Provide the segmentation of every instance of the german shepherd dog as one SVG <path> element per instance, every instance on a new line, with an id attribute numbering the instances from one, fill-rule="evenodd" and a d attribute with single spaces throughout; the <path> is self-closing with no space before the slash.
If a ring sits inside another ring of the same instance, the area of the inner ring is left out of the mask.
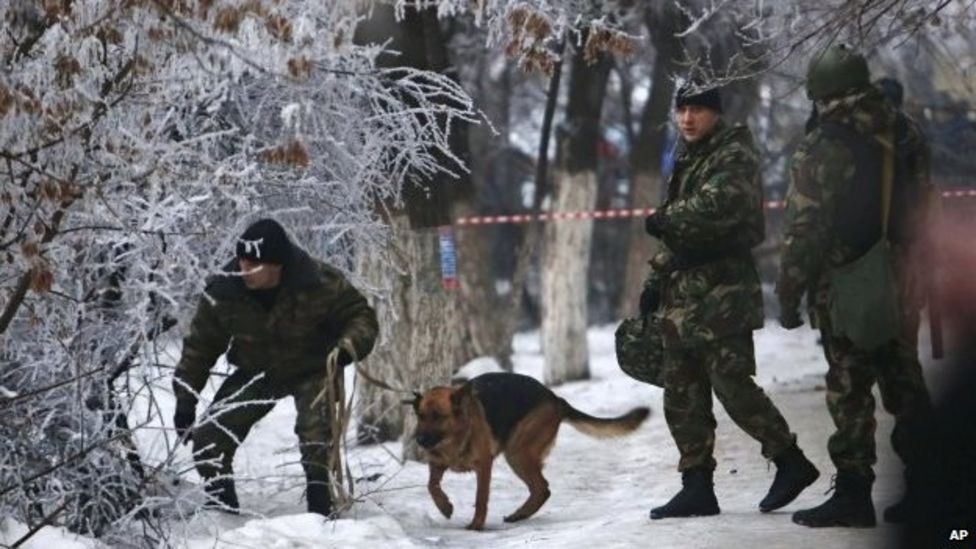
<path id="1" fill-rule="evenodd" d="M 616 437 L 633 432 L 649 416 L 650 410 L 645 407 L 635 408 L 626 414 L 615 418 L 596 418 L 578 410 L 533 378 L 514 373 L 488 373 L 476 377 L 456 388 L 434 387 L 422 395 L 418 393 L 412 403 L 418 418 L 416 441 L 429 457 L 428 490 L 437 508 L 445 517 L 450 518 L 454 508 L 441 486 L 441 479 L 447 469 L 458 472 L 475 472 L 477 481 L 475 514 L 467 529 L 480 531 L 485 524 L 493 460 L 499 453 L 503 453 L 512 470 L 529 488 L 529 497 L 520 508 L 504 518 L 506 522 L 520 521 L 535 514 L 550 496 L 548 484 L 542 473 L 544 459 L 553 445 L 561 422 L 565 420 L 585 434 L 597 437 Z"/>

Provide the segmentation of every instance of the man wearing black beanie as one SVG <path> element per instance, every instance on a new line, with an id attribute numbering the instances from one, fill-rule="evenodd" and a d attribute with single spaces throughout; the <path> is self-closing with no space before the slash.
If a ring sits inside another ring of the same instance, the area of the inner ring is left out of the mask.
<path id="1" fill-rule="evenodd" d="M 328 464 L 332 436 L 330 407 L 312 404 L 325 386 L 327 356 L 341 367 L 366 356 L 372 349 L 378 333 L 377 316 L 364 297 L 337 270 L 313 258 L 291 242 L 284 228 L 274 219 L 262 219 L 249 226 L 236 242 L 236 257 L 224 266 L 224 273 L 210 280 L 192 321 L 175 374 L 173 384 L 177 402 L 174 424 L 182 440 L 192 440 L 197 469 L 205 484 L 209 506 L 237 513 L 239 504 L 234 485 L 232 465 L 235 452 L 253 425 L 273 409 L 275 400 L 293 396 L 297 412 L 295 431 L 299 438 L 302 463 L 307 478 L 307 510 L 327 516 L 333 512 Z M 205 422 L 195 424 L 197 398 L 219 356 L 225 353 L 236 369 L 219 387 Z"/>
<path id="2" fill-rule="evenodd" d="M 758 153 L 748 127 L 723 122 L 720 90 L 693 83 L 680 87 L 675 99 L 675 118 L 682 140 L 663 206 L 645 220 L 646 232 L 662 242 L 662 250 L 651 261 L 652 268 L 640 300 L 641 315 L 654 315 L 659 322 L 664 350 L 664 405 L 666 421 L 680 453 L 678 469 L 682 474 L 682 489 L 667 504 L 650 510 L 651 519 L 719 514 L 713 483 L 716 420 L 712 412 L 712 391 L 738 426 L 762 445 L 762 455 L 776 463 L 777 471 L 772 485 L 758 507 L 763 513 L 788 505 L 820 475 L 803 454 L 785 419 L 754 379 L 755 363 L 752 331 L 763 327 L 762 291 L 752 251 L 764 239 L 764 219 Z"/>

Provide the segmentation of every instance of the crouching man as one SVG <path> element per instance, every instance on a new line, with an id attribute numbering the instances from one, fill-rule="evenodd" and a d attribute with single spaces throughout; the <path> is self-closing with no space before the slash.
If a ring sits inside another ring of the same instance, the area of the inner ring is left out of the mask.
<path id="1" fill-rule="evenodd" d="M 336 270 L 309 256 L 304 250 L 290 242 L 285 230 L 275 220 L 263 219 L 249 226 L 237 242 L 236 257 L 224 267 L 225 273 L 209 281 L 186 337 L 173 382 L 177 402 L 174 423 L 181 438 L 190 428 L 197 470 L 206 483 L 210 506 L 237 512 L 239 505 L 232 476 L 234 454 L 254 424 L 272 410 L 276 400 L 292 395 L 297 411 L 295 431 L 299 439 L 302 464 L 306 475 L 308 511 L 328 516 L 332 510 L 328 461 L 331 437 L 331 412 L 323 400 L 311 406 L 325 385 L 327 356 L 335 352 L 342 367 L 370 353 L 378 333 L 377 317 L 365 298 Z M 211 420 L 195 426 L 197 395 L 204 386 L 218 357 L 224 353 L 236 369 L 219 387 L 209 414 Z"/>

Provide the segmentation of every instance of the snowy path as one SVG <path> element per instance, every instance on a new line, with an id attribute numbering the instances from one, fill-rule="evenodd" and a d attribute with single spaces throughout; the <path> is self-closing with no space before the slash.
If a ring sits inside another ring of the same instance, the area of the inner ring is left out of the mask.
<path id="1" fill-rule="evenodd" d="M 553 496 L 534 517 L 515 525 L 503 523 L 502 518 L 522 503 L 528 492 L 501 458 L 495 463 L 487 524 L 484 533 L 463 530 L 473 513 L 475 476 L 448 472 L 442 484 L 456 507 L 452 520 L 445 519 L 436 511 L 426 491 L 427 467 L 419 463 L 398 464 L 399 445 L 352 448 L 349 462 L 355 477 L 379 476 L 378 480 L 357 482 L 358 495 L 364 499 L 341 519 L 330 523 L 305 512 L 301 495 L 304 488 L 293 429 L 295 411 L 290 401 L 281 403 L 255 427 L 236 457 L 235 466 L 244 515 L 237 517 L 211 511 L 196 514 L 183 531 L 171 533 L 173 545 L 195 548 L 430 547 L 494 547 L 597 548 L 625 547 L 686 548 L 848 548 L 887 547 L 894 529 L 882 523 L 875 529 L 806 529 L 790 522 L 791 511 L 819 504 L 825 497 L 833 471 L 825 446 L 833 427 L 825 408 L 822 375 L 827 370 L 813 332 L 806 328 L 789 332 L 770 326 L 757 333 L 758 378 L 798 435 L 800 445 L 821 471 L 821 478 L 795 502 L 782 511 L 763 516 L 756 508 L 776 473 L 759 454 L 759 445 L 737 428 L 717 403 L 716 493 L 723 513 L 714 517 L 652 521 L 646 517 L 650 507 L 666 502 L 681 485 L 675 466 L 678 455 L 663 419 L 662 390 L 635 382 L 618 371 L 613 353 L 613 326 L 589 330 L 592 379 L 563 385 L 554 390 L 584 411 L 600 415 L 615 415 L 637 405 L 651 405 L 653 416 L 631 437 L 613 440 L 591 439 L 564 424 L 545 470 Z M 879 518 L 884 508 L 900 496 L 900 468 L 888 440 L 893 421 L 885 412 L 878 412 L 878 479 L 873 492 Z M 541 378 L 542 366 L 537 334 L 520 334 L 516 341 L 516 371 Z M 91 547 L 84 539 L 44 532 L 30 547 L 50 547 L 51 538 L 60 546 Z M 157 456 L 162 446 L 161 431 L 147 430 L 139 441 L 143 453 Z M 173 403 L 161 402 L 167 425 Z M 0 543 L 13 539 L 0 528 Z M 929 380 L 938 367 L 926 368 Z"/>
<path id="2" fill-rule="evenodd" d="M 441 517 L 426 494 L 427 467 L 413 462 L 401 467 L 390 455 L 399 455 L 399 447 L 355 449 L 351 462 L 365 476 L 379 471 L 385 477 L 367 487 L 360 484 L 368 499 L 336 523 L 323 525 L 310 515 L 291 515 L 302 511 L 300 479 L 291 477 L 292 490 L 267 497 L 276 487 L 250 493 L 243 487 L 243 503 L 272 518 L 249 522 L 246 518 L 215 517 L 219 539 L 234 547 L 347 547 L 378 543 L 388 546 L 447 547 L 689 547 L 693 548 L 762 547 L 884 547 L 893 530 L 884 525 L 868 530 L 835 529 L 813 530 L 793 525 L 790 512 L 822 502 L 833 471 L 825 446 L 833 425 L 825 409 L 822 375 L 826 367 L 811 331 L 786 332 L 772 326 L 757 334 L 758 376 L 797 434 L 801 445 L 823 474 L 791 507 L 765 516 L 755 509 L 775 474 L 759 454 L 759 446 L 733 424 L 718 404 L 716 490 L 723 513 L 716 517 L 651 521 L 646 517 L 649 507 L 663 503 L 679 488 L 680 478 L 675 469 L 677 453 L 664 422 L 660 390 L 634 382 L 618 371 L 613 356 L 612 326 L 590 331 L 593 379 L 557 387 L 556 392 L 590 413 L 614 415 L 636 405 L 649 404 L 655 413 L 633 437 L 615 440 L 595 440 L 564 425 L 546 466 L 552 497 L 535 517 L 515 525 L 503 523 L 502 517 L 520 505 L 528 493 L 501 458 L 495 463 L 486 532 L 476 533 L 463 530 L 473 512 L 474 476 L 448 473 L 443 483 L 456 508 L 451 520 Z M 247 455 L 237 461 L 239 470 L 252 478 L 266 476 L 268 464 L 282 464 L 289 456 L 269 455 L 291 444 L 292 408 L 282 403 L 248 440 Z M 900 470 L 887 439 L 892 424 L 889 416 L 879 412 L 879 478 L 874 491 L 878 513 L 901 493 Z M 517 371 L 541 378 L 542 361 L 534 334 L 524 334 L 517 340 Z M 214 536 L 196 534 L 193 547 L 213 547 Z"/>

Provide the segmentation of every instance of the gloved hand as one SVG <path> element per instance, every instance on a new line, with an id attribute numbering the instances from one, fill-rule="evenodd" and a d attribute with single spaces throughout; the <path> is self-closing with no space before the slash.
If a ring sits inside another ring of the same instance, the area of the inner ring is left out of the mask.
<path id="1" fill-rule="evenodd" d="M 645 317 L 657 310 L 660 304 L 660 299 L 659 292 L 649 286 L 645 286 L 640 296 L 639 307 L 640 315 Z"/>
<path id="2" fill-rule="evenodd" d="M 666 214 L 663 209 L 659 209 L 645 218 L 645 230 L 650 235 L 660 239 L 663 235 L 664 229 L 664 225 L 666 221 Z"/>
<path id="3" fill-rule="evenodd" d="M 329 389 L 332 386 L 331 381 L 331 376 L 342 376 L 341 368 L 355 361 L 356 361 L 355 347 L 351 341 L 347 338 L 343 337 L 338 341 L 336 345 L 329 353 L 326 358 L 326 381 L 323 388 L 315 398 L 311 404 L 311 408 L 315 409 L 319 402 L 327 397 Z"/>
<path id="4" fill-rule="evenodd" d="M 181 439 L 186 443 L 190 441 L 190 437 L 185 437 L 186 433 L 195 422 L 195 411 L 194 407 L 185 405 L 177 405 L 177 408 L 173 420 L 177 435 Z"/>
<path id="5" fill-rule="evenodd" d="M 799 327 L 803 325 L 803 321 L 798 311 L 792 308 L 782 309 L 779 316 L 779 322 L 782 327 L 788 330 L 791 330 Z"/>
<path id="6" fill-rule="evenodd" d="M 351 341 L 347 338 L 341 338 L 333 349 L 329 353 L 326 360 L 328 367 L 343 367 L 355 361 L 355 349 Z"/>

